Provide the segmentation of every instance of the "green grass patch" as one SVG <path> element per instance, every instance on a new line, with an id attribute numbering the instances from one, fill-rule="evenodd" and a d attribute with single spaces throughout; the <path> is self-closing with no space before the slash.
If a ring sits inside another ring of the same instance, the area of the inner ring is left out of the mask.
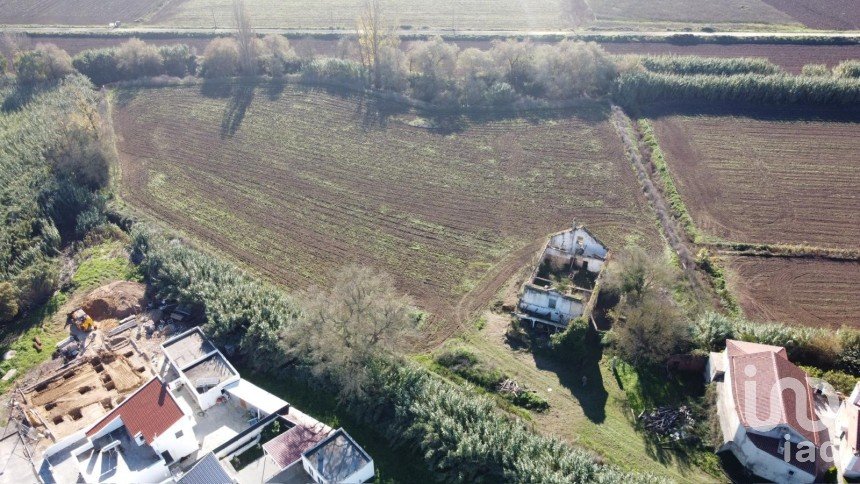
<path id="1" fill-rule="evenodd" d="M 75 288 L 84 290 L 93 288 L 114 280 L 141 280 L 135 268 L 129 261 L 121 243 L 117 241 L 110 241 L 85 249 L 78 257 L 80 262 L 72 278 L 72 282 Z"/>
<path id="2" fill-rule="evenodd" d="M 5 326 L 0 333 L 0 356 L 10 350 L 17 351 L 16 356 L 9 360 L 0 362 L 0 372 L 4 374 L 13 369 L 17 370 L 16 376 L 8 381 L 0 381 L 0 394 L 4 394 L 27 372 L 50 358 L 55 348 L 56 343 L 68 336 L 64 325 L 51 324 L 54 316 L 69 297 L 64 293 L 57 293 L 45 304 L 25 317 L 17 323 Z M 34 338 L 39 338 L 42 344 L 42 349 L 38 351 L 34 345 Z"/>
<path id="3" fill-rule="evenodd" d="M 244 378 L 282 398 L 297 408 L 333 428 L 343 427 L 373 458 L 376 471 L 376 482 L 381 484 L 415 482 L 434 482 L 436 477 L 427 469 L 424 459 L 410 448 L 392 447 L 389 439 L 373 426 L 365 424 L 350 414 L 346 407 L 340 404 L 335 396 L 327 392 L 312 387 L 302 380 L 294 377 L 280 377 L 276 380 L 270 377 L 252 373 L 249 369 L 238 367 Z"/>

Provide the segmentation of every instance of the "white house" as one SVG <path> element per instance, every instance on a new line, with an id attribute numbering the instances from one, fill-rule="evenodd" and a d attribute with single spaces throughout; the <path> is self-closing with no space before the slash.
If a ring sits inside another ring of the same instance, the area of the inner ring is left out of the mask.
<path id="1" fill-rule="evenodd" d="M 81 479 L 86 483 L 106 482 L 132 482 L 141 483 L 162 482 L 172 476 L 168 466 L 174 462 L 195 452 L 199 448 L 193 429 L 195 420 L 183 410 L 159 378 L 155 377 L 119 405 L 81 433 L 59 442 L 45 451 L 45 459 L 67 449 L 77 464 Z"/>
<path id="2" fill-rule="evenodd" d="M 606 247 L 583 226 L 575 226 L 568 230 L 557 233 L 551 236 L 529 281 L 523 285 L 517 315 L 521 321 L 529 323 L 533 326 L 539 324 L 555 329 L 564 329 L 572 319 L 583 315 L 593 296 L 592 286 L 582 287 L 583 281 L 593 283 L 594 275 L 600 273 L 608 255 Z"/>
<path id="3" fill-rule="evenodd" d="M 161 346 L 167 362 L 173 369 L 172 374 L 179 377 L 168 382 L 172 391 L 184 384 L 194 396 L 203 411 L 211 407 L 223 396 L 224 389 L 240 381 L 240 375 L 223 355 L 205 336 L 199 327 L 194 327 L 164 342 Z"/>
<path id="4" fill-rule="evenodd" d="M 709 381 L 718 386 L 717 409 L 723 436 L 723 444 L 718 452 L 731 451 L 748 470 L 757 476 L 778 483 L 813 483 L 823 468 L 820 451 L 826 432 L 814 410 L 813 396 L 805 372 L 790 362 L 784 348 L 740 341 L 726 340 L 726 350 L 720 353 L 711 353 L 706 371 Z"/>
<path id="5" fill-rule="evenodd" d="M 850 479 L 860 479 L 860 381 L 855 386 L 850 396 L 842 402 L 837 418 L 838 446 L 837 464 L 842 475 Z"/>
<path id="6" fill-rule="evenodd" d="M 373 478 L 375 473 L 373 461 L 367 453 L 342 429 L 338 429 L 301 455 L 302 464 L 306 473 L 317 483 L 324 484 L 342 483 L 347 484 L 361 484 Z"/>

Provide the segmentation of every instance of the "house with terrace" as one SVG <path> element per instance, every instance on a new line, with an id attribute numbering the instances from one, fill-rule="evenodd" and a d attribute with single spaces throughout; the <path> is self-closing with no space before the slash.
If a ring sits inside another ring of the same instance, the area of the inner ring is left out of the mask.
<path id="1" fill-rule="evenodd" d="M 724 443 L 717 452 L 731 452 L 748 471 L 759 478 L 782 483 L 814 483 L 826 466 L 821 456 L 821 446 L 827 439 L 828 433 L 815 410 L 815 400 L 805 372 L 790 362 L 785 348 L 727 339 L 725 352 L 711 353 L 706 370 L 707 379 L 717 387 L 717 410 Z"/>
<path id="2" fill-rule="evenodd" d="M 54 444 L 45 451 L 38 472 L 43 482 L 131 482 L 138 483 L 269 482 L 303 484 L 310 482 L 364 482 L 374 477 L 373 459 L 342 429 L 332 429 L 242 377 L 199 328 L 192 328 L 164 342 L 161 346 L 163 362 L 157 375 L 90 425 Z M 262 444 L 263 455 L 240 468 L 235 468 L 230 460 Z M 269 435 L 266 442 L 261 442 L 263 435 Z"/>
<path id="3" fill-rule="evenodd" d="M 523 285 L 516 313 L 520 321 L 534 328 L 539 326 L 554 331 L 562 330 L 567 327 L 570 320 L 583 315 L 596 303 L 595 285 L 609 254 L 607 247 L 583 226 L 574 224 L 571 229 L 556 233 L 550 237 L 529 280 Z"/>

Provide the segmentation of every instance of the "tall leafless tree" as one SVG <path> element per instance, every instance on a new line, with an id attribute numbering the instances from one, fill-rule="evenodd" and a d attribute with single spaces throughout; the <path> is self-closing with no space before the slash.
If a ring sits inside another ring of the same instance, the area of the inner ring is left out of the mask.
<path id="1" fill-rule="evenodd" d="M 244 0 L 233 0 L 233 15 L 236 28 L 236 38 L 239 49 L 239 57 L 241 70 L 244 75 L 254 75 L 257 69 L 256 40 L 256 36 L 251 24 L 247 9 Z"/>
<path id="2" fill-rule="evenodd" d="M 358 20 L 358 38 L 359 52 L 365 71 L 368 75 L 368 80 L 375 89 L 379 89 L 382 84 L 381 78 L 380 49 L 386 37 L 379 0 L 365 0 L 363 8 Z"/>

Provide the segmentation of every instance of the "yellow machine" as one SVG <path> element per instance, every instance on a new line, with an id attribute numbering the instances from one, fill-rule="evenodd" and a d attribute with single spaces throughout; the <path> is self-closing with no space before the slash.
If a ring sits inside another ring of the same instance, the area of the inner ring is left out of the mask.
<path id="1" fill-rule="evenodd" d="M 83 309 L 79 308 L 67 314 L 69 319 L 79 330 L 84 331 L 90 331 L 96 327 L 92 319 Z"/>

